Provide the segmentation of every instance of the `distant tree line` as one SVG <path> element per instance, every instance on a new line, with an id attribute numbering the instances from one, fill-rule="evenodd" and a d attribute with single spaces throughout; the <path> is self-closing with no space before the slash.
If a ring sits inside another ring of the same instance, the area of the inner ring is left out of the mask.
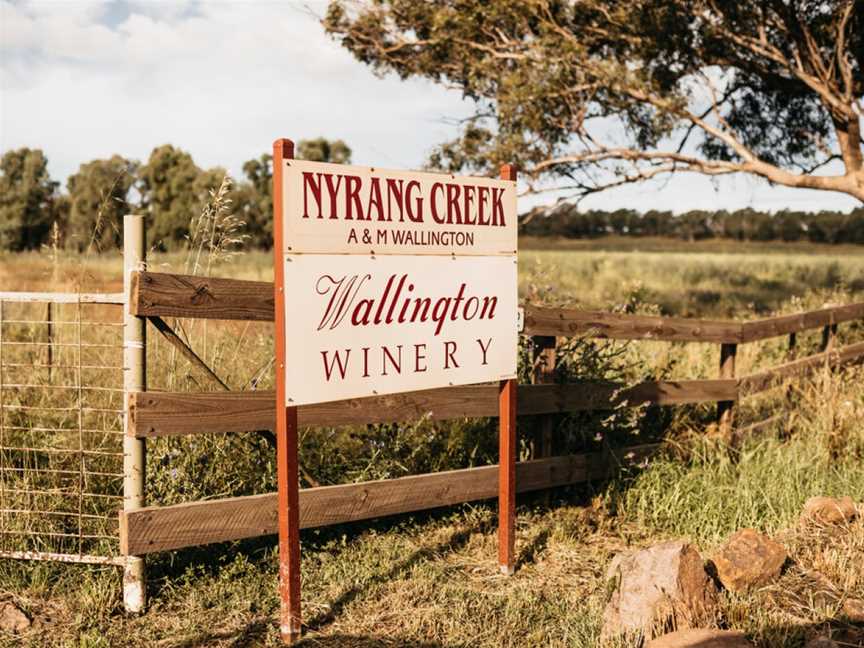
<path id="1" fill-rule="evenodd" d="M 34 250 L 54 241 L 69 249 L 99 251 L 118 248 L 122 241 L 122 218 L 129 213 L 148 214 L 148 239 L 151 245 L 164 250 L 180 249 L 186 245 L 190 222 L 209 203 L 211 191 L 218 189 L 227 173 L 224 168 L 201 169 L 189 153 L 169 144 L 154 148 L 145 164 L 119 156 L 85 162 L 67 180 L 65 190 L 48 173 L 48 161 L 42 150 L 26 148 L 7 151 L 0 159 L 0 251 Z M 272 157 L 265 154 L 243 163 L 243 178 L 233 183 L 228 196 L 233 213 L 245 222 L 245 233 L 251 246 L 267 249 L 272 246 Z M 343 141 L 318 138 L 298 142 L 297 157 L 308 160 L 339 163 L 350 163 L 351 150 Z"/>
<path id="2" fill-rule="evenodd" d="M 653 210 L 644 212 L 628 209 L 611 211 L 597 210 L 578 210 L 574 205 L 563 204 L 553 209 L 538 208 L 522 217 L 519 234 L 542 237 L 593 238 L 611 235 L 641 237 L 653 236 L 675 238 L 690 241 L 719 238 L 747 241 L 804 241 L 833 244 L 844 243 L 864 244 L 864 206 L 847 213 L 826 210 L 811 212 L 786 209 L 772 213 L 748 208 L 731 211 L 693 210 L 679 214 Z"/>
<path id="3" fill-rule="evenodd" d="M 48 161 L 41 150 L 25 148 L 7 151 L 0 159 L 0 252 L 35 249 L 54 241 L 69 249 L 98 251 L 118 248 L 122 240 L 122 217 L 129 212 L 148 214 L 148 239 L 153 246 L 167 251 L 185 247 L 191 220 L 208 204 L 211 192 L 219 187 L 227 172 L 222 168 L 201 169 L 187 152 L 168 144 L 155 148 L 144 164 L 118 155 L 81 164 L 77 172 L 68 178 L 64 191 L 48 172 Z M 807 212 L 787 209 L 772 213 L 749 209 L 730 211 L 695 210 L 675 215 L 671 211 L 601 210 L 580 211 L 575 205 L 564 203 L 552 209 L 540 207 L 522 216 L 519 233 L 535 237 L 593 238 L 611 235 L 671 237 L 690 241 L 719 238 L 747 241 L 808 241 L 818 243 L 864 243 L 864 207 L 845 213 L 834 211 Z M 272 246 L 272 161 L 269 153 L 243 163 L 243 177 L 233 183 L 228 196 L 232 212 L 244 222 L 248 245 L 266 250 Z M 301 159 L 339 163 L 350 163 L 351 150 L 344 142 L 319 138 L 299 141 L 296 155 Z"/>

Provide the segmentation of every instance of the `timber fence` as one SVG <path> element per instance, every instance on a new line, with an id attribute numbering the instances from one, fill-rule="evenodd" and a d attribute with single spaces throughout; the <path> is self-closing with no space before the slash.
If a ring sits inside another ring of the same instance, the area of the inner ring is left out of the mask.
<path id="1" fill-rule="evenodd" d="M 100 534 L 120 540 L 117 552 L 103 547 L 101 556 L 87 554 L 87 497 L 98 495 L 84 440 L 87 404 L 81 396 L 100 386 L 86 381 L 86 361 L 78 350 L 75 369 L 60 386 L 74 397 L 74 417 L 60 426 L 69 440 L 70 465 L 62 468 L 46 459 L 26 465 L 30 452 L 52 448 L 6 447 L 11 436 L 16 393 L 22 383 L 13 382 L 7 366 L 13 345 L 9 304 L 28 300 L 43 303 L 71 301 L 78 310 L 71 328 L 79 335 L 82 329 L 81 305 L 95 299 L 87 296 L 0 294 L 0 522 L 4 535 L 19 528 L 38 533 L 39 528 L 21 526 L 27 500 L 11 500 L 10 477 L 19 470 L 70 470 L 72 480 L 64 492 L 74 501 L 77 524 L 63 550 L 7 551 L 0 556 L 116 563 L 125 567 L 124 600 L 128 610 L 143 608 L 143 556 L 149 553 L 273 534 L 277 531 L 277 493 L 146 507 L 145 443 L 155 437 L 274 430 L 275 396 L 273 391 L 231 391 L 166 321 L 171 318 L 273 321 L 274 295 L 272 283 L 148 272 L 144 261 L 143 218 L 131 216 L 125 222 L 124 294 L 99 297 L 98 301 L 123 308 L 123 362 L 115 358 L 110 370 L 122 369 L 123 376 L 103 385 L 125 399 L 122 405 L 112 404 L 104 439 L 111 451 L 110 485 L 99 484 L 114 510 L 122 499 L 119 524 L 103 525 L 104 509 L 99 509 Z M 823 368 L 864 362 L 864 342 L 837 348 L 837 325 L 864 320 L 864 302 L 749 322 L 686 319 L 525 306 L 523 333 L 533 339 L 533 382 L 518 387 L 518 415 L 541 417 L 532 460 L 517 463 L 517 492 L 528 492 L 608 478 L 625 463 L 639 464 L 657 450 L 660 444 L 644 444 L 599 452 L 553 456 L 554 414 L 641 406 L 716 403 L 720 428 L 731 435 L 738 401 Z M 492 498 L 497 494 L 497 465 L 300 490 L 300 523 L 302 528 L 320 527 Z M 633 385 L 599 383 L 555 384 L 556 345 L 573 336 L 626 340 L 707 343 L 720 345 L 720 364 L 716 379 L 648 381 Z M 298 407 L 300 426 L 330 426 L 489 417 L 498 415 L 498 385 L 483 383 Z M 221 390 L 203 393 L 147 391 L 145 366 L 147 322 Z M 751 375 L 737 376 L 735 364 L 738 346 L 787 335 L 793 348 L 799 332 L 822 329 L 821 351 Z M 48 318 L 34 320 L 29 326 L 44 329 L 55 351 L 64 347 Z M 36 493 L 42 482 L 33 480 L 22 484 Z M 31 347 L 52 352 L 32 339 Z"/>
<path id="2" fill-rule="evenodd" d="M 833 343 L 839 323 L 864 319 L 864 302 L 750 322 L 721 321 L 620 314 L 528 306 L 524 308 L 524 334 L 533 337 L 536 356 L 535 383 L 518 386 L 518 414 L 535 416 L 649 404 L 664 405 L 717 402 L 720 429 L 731 431 L 737 401 L 828 365 L 834 367 L 864 361 L 864 342 L 837 349 Z M 497 466 L 487 466 L 383 480 L 303 489 L 300 496 L 300 528 L 313 528 L 491 498 L 497 494 Z M 716 343 L 722 347 L 718 379 L 650 381 L 630 386 L 604 383 L 549 384 L 554 367 L 556 342 L 571 335 L 621 340 Z M 120 535 L 122 552 L 133 555 L 276 533 L 277 501 L 275 493 L 125 511 L 121 514 Z M 135 316 L 146 318 L 200 368 L 204 362 L 173 333 L 163 317 L 272 321 L 274 312 L 273 285 L 269 283 L 139 271 L 133 276 L 129 307 Z M 218 432 L 273 430 L 275 422 L 275 396 L 273 392 L 238 392 L 176 393 L 147 391 L 127 394 L 130 417 L 128 433 L 139 439 Z M 300 426 L 330 426 L 404 422 L 426 417 L 435 420 L 498 416 L 498 386 L 486 384 L 443 388 L 298 407 Z M 644 444 L 613 451 L 549 457 L 553 432 L 552 425 L 543 425 L 536 459 L 517 463 L 517 492 L 533 491 L 609 477 L 625 458 L 636 463 L 649 456 L 659 444 Z M 755 374 L 736 377 L 735 362 L 738 345 L 780 336 L 795 337 L 799 332 L 823 328 L 823 351 Z"/>

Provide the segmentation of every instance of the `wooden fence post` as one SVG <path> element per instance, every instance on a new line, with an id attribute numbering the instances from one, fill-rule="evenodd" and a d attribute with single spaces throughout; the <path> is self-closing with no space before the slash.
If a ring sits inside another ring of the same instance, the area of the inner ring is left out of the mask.
<path id="1" fill-rule="evenodd" d="M 145 440 L 136 438 L 129 433 L 130 423 L 129 394 L 146 390 L 146 319 L 131 314 L 131 280 L 133 272 L 146 270 L 146 242 L 144 217 L 140 215 L 125 215 L 124 220 L 124 314 L 124 341 L 123 345 L 124 367 L 124 422 L 123 455 L 124 472 L 123 487 L 123 509 L 127 512 L 142 508 L 145 504 L 145 493 L 146 455 Z M 139 556 L 126 556 L 123 579 L 123 599 L 125 611 L 138 614 L 144 610 L 146 603 L 146 587 L 144 558 Z"/>
<path id="2" fill-rule="evenodd" d="M 498 555 L 500 572 L 506 575 L 513 575 L 515 568 L 515 528 L 516 460 L 517 445 L 516 440 L 516 417 L 517 379 L 501 380 L 499 391 L 499 468 L 498 472 L 499 512 Z"/>
<path id="3" fill-rule="evenodd" d="M 499 459 L 498 482 L 499 500 L 498 504 L 499 518 L 498 548 L 499 568 L 504 575 L 513 575 L 515 568 L 515 510 L 517 435 L 516 424 L 517 400 L 517 378 L 501 380 L 499 387 Z M 516 168 L 511 165 L 503 165 L 500 170 L 500 176 L 502 180 L 515 182 L 517 178 Z"/>
<path id="4" fill-rule="evenodd" d="M 276 424 L 278 500 L 280 635 L 285 644 L 295 644 L 301 637 L 301 563 L 299 533 L 299 502 L 298 415 L 296 406 L 287 406 L 285 388 L 285 368 L 287 360 L 285 356 L 285 304 L 283 230 L 283 162 L 294 158 L 294 143 L 288 139 L 278 139 L 273 144 L 273 225 L 275 326 L 274 330 L 276 354 Z"/>
<path id="5" fill-rule="evenodd" d="M 838 328 L 838 324 L 832 324 L 824 326 L 822 333 L 822 339 L 821 348 L 822 352 L 828 352 L 832 350 L 835 345 Z"/>
<path id="6" fill-rule="evenodd" d="M 720 432 L 728 439 L 731 437 L 734 419 L 736 401 L 719 401 L 717 404 L 717 419 Z M 735 365 L 737 350 L 737 344 L 729 343 L 721 344 L 720 361 L 720 379 L 735 379 Z"/>
<path id="7" fill-rule="evenodd" d="M 534 369 L 533 376 L 535 384 L 546 384 L 554 382 L 554 374 L 556 366 L 556 350 L 557 338 L 553 336 L 534 336 L 532 340 L 534 351 Z M 550 416 L 543 416 L 540 421 L 538 433 L 533 441 L 533 449 L 532 458 L 544 458 L 553 455 L 553 438 L 554 418 Z"/>

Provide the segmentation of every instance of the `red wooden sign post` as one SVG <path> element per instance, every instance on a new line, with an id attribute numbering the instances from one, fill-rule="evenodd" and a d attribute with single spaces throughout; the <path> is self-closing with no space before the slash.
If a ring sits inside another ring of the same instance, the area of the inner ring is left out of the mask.
<path id="1" fill-rule="evenodd" d="M 517 378 L 501 380 L 499 394 L 499 519 L 498 548 L 499 568 L 502 573 L 508 575 L 513 574 L 515 567 L 515 503 L 516 481 L 515 468 L 517 447 L 516 438 Z M 500 179 L 516 182 L 516 169 L 510 165 L 502 165 Z"/>
<path id="2" fill-rule="evenodd" d="M 299 639 L 301 631 L 301 598 L 299 526 L 298 426 L 297 407 L 286 405 L 285 374 L 286 360 L 285 353 L 285 300 L 283 241 L 283 160 L 294 158 L 294 146 L 292 140 L 280 139 L 273 143 L 273 217 L 275 317 L 276 377 L 276 416 L 279 550 L 280 634 L 285 644 L 290 644 Z"/>
<path id="3" fill-rule="evenodd" d="M 516 258 L 517 249 L 515 169 L 508 165 L 501 168 L 501 180 L 388 170 L 294 160 L 291 140 L 278 139 L 273 150 L 273 213 L 279 560 L 280 636 L 289 645 L 301 636 L 300 519 L 298 465 L 298 406 L 374 395 L 500 380 L 499 473 L 499 566 L 504 575 L 514 573 L 515 510 L 517 318 L 518 306 Z"/>

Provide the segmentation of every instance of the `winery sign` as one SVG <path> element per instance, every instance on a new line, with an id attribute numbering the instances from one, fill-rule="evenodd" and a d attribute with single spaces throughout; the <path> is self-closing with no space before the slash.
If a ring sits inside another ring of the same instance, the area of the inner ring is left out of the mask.
<path id="1" fill-rule="evenodd" d="M 294 643 L 301 634 L 300 531 L 302 516 L 299 488 L 299 433 L 305 405 L 491 381 L 498 383 L 499 425 L 499 569 L 512 574 L 515 563 L 516 374 L 518 337 L 515 170 L 502 166 L 502 179 L 471 178 L 308 162 L 293 159 L 293 142 L 281 139 L 274 141 L 273 170 L 275 347 L 280 614 L 280 634 L 286 643 Z M 328 407 L 352 407 L 345 402 Z"/>
<path id="2" fill-rule="evenodd" d="M 514 378 L 516 371 L 517 329 L 517 224 L 515 183 L 504 180 L 396 171 L 285 159 L 281 161 L 281 230 L 273 233 L 281 238 L 284 296 L 284 396 L 288 406 Z"/>

